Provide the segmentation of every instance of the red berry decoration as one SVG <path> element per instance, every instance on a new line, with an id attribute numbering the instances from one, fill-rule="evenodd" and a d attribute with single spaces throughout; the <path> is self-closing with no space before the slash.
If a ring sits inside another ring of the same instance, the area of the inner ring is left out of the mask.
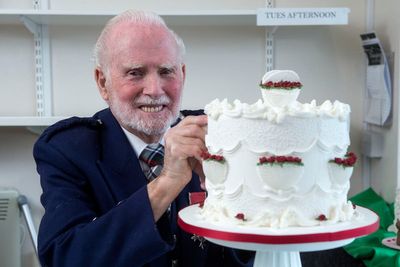
<path id="1" fill-rule="evenodd" d="M 334 163 L 335 163 L 344 167 L 350 167 L 354 166 L 357 160 L 357 156 L 352 152 L 348 152 L 347 154 L 346 152 L 345 158 L 342 158 L 336 157 L 332 160 L 328 161 Z"/>
<path id="2" fill-rule="evenodd" d="M 246 221 L 245 216 L 243 213 L 239 213 L 234 217 L 237 219 L 244 221 Z"/>
<path id="3" fill-rule="evenodd" d="M 300 89 L 302 88 L 302 84 L 300 82 L 282 81 L 277 82 L 267 81 L 269 82 L 262 83 L 262 82 L 259 84 L 261 88 L 266 89 L 283 89 L 287 90 L 296 89 Z"/>
<path id="4" fill-rule="evenodd" d="M 316 219 L 320 221 L 326 221 L 327 219 L 327 218 L 324 214 L 320 214 L 322 215 L 319 215 Z"/>
<path id="5" fill-rule="evenodd" d="M 278 164 L 282 166 L 285 164 L 289 164 L 300 165 L 300 166 L 304 165 L 302 162 L 301 158 L 293 156 L 274 156 L 266 157 L 264 156 L 259 158 L 259 163 L 258 161 L 257 165 L 270 164 L 270 165 L 277 164 Z"/>
<path id="6" fill-rule="evenodd" d="M 201 155 L 201 158 L 206 161 L 211 160 L 222 163 L 226 161 L 225 160 L 223 156 L 221 155 L 211 154 L 206 151 L 203 151 Z"/>

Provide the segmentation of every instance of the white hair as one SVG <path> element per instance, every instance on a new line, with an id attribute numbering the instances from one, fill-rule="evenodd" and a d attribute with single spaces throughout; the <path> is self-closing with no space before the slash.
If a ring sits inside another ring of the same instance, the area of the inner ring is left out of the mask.
<path id="1" fill-rule="evenodd" d="M 153 12 L 147 11 L 132 10 L 128 10 L 114 17 L 107 22 L 98 39 L 94 47 L 93 56 L 96 66 L 99 67 L 105 68 L 104 63 L 104 59 L 107 48 L 107 37 L 114 26 L 122 22 L 130 22 L 140 24 L 153 25 L 165 27 L 173 36 L 179 50 L 179 54 L 181 62 L 183 62 L 183 58 L 185 54 L 185 46 L 183 41 L 173 30 L 169 29 L 164 20 L 157 14 Z"/>

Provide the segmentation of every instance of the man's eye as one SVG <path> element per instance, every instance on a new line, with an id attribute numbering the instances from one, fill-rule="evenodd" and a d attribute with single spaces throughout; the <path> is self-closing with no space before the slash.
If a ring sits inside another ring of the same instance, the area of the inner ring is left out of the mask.
<path id="1" fill-rule="evenodd" d="M 135 77 L 139 77 L 143 76 L 143 72 L 138 70 L 132 70 L 128 72 L 129 75 Z"/>
<path id="2" fill-rule="evenodd" d="M 174 73 L 174 69 L 170 68 L 164 68 L 160 70 L 160 74 L 163 75 L 170 75 Z"/>

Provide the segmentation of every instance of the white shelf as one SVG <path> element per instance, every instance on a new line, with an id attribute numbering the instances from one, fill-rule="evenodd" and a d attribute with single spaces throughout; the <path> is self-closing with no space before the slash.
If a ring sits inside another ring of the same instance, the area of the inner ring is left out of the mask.
<path id="1" fill-rule="evenodd" d="M 48 126 L 53 124 L 60 120 L 67 118 L 65 117 L 40 117 L 36 116 L 24 117 L 1 117 L 0 115 L 0 126 L 4 126 L 23 127 L 27 127 L 44 126 Z"/>
<path id="2" fill-rule="evenodd" d="M 266 8 L 267 9 L 251 10 L 193 10 L 169 11 L 154 11 L 163 17 L 168 25 L 184 25 L 188 26 L 205 25 L 257 26 L 257 12 L 260 15 L 268 10 L 271 14 L 276 13 L 283 14 L 286 12 L 293 12 L 292 15 L 298 15 L 304 11 L 312 13 L 322 9 L 314 8 L 300 8 L 294 9 L 288 8 L 272 9 Z M 0 11 L 0 24 L 20 24 L 20 17 L 23 16 L 38 24 L 45 25 L 103 25 L 111 18 L 122 11 L 91 11 L 87 12 L 67 10 L 42 10 L 28 9 L 24 10 L 12 9 L 4 9 Z M 344 16 L 346 23 L 333 20 L 324 20 L 324 19 L 312 21 L 314 19 L 283 19 L 274 17 L 264 20 L 262 26 L 304 25 L 328 25 L 347 24 L 347 14 L 350 10 L 346 8 L 323 9 L 328 12 L 334 10 L 336 15 L 336 11 Z"/>
<path id="3" fill-rule="evenodd" d="M 58 10 L 42 10 L 0 9 L 0 24 L 21 24 L 20 16 L 25 16 L 37 24 L 54 25 L 104 25 L 107 20 L 120 13 L 120 11 L 110 12 L 90 12 Z M 255 26 L 256 24 L 257 10 L 205 10 L 203 11 L 189 11 L 167 12 L 163 11 L 155 12 L 159 14 L 165 19 L 167 24 L 172 25 L 186 25 L 190 26 L 197 25 L 247 25 Z"/>

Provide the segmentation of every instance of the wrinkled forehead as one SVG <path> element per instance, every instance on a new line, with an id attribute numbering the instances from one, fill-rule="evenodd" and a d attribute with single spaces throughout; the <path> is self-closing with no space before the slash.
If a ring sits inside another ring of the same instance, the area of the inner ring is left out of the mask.
<path id="1" fill-rule="evenodd" d="M 110 39 L 116 38 L 120 38 L 127 35 L 131 35 L 135 36 L 137 35 L 142 36 L 158 34 L 162 34 L 165 38 L 170 34 L 168 28 L 164 25 L 154 23 L 146 22 L 121 21 L 112 26 L 109 32 Z"/>
<path id="2" fill-rule="evenodd" d="M 175 55 L 176 60 L 180 60 L 179 47 L 173 35 L 169 29 L 162 25 L 127 22 L 121 22 L 113 26 L 107 39 L 107 54 L 111 58 L 117 54 L 122 55 L 126 53 L 131 53 L 137 51 L 145 51 L 149 53 L 162 51 L 166 53 Z"/>

